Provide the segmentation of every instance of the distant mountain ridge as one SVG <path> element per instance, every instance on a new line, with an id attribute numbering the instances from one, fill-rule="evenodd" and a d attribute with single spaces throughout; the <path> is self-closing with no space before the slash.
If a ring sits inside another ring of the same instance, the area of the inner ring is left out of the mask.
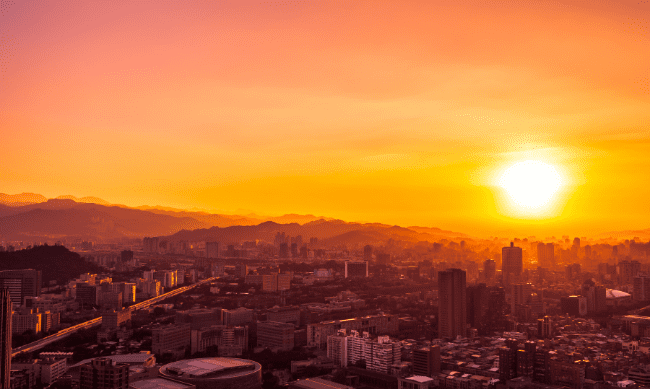
<path id="1" fill-rule="evenodd" d="M 28 205 L 43 204 L 44 207 L 48 207 L 57 206 L 49 200 L 70 200 L 76 203 L 87 203 L 108 206 L 114 206 L 127 209 L 133 209 L 145 211 L 177 217 L 189 217 L 212 226 L 216 226 L 223 227 L 235 225 L 254 225 L 259 224 L 265 221 L 274 221 L 280 223 L 299 223 L 303 224 L 311 221 L 323 219 L 328 220 L 334 219 L 322 216 L 291 214 L 273 217 L 267 217 L 256 215 L 232 215 L 213 213 L 197 210 L 188 210 L 162 206 L 153 206 L 145 205 L 134 207 L 127 206 L 122 204 L 113 204 L 100 198 L 92 196 L 88 196 L 80 198 L 70 195 L 62 195 L 48 200 L 45 196 L 39 194 L 29 193 L 24 193 L 15 195 L 11 195 L 0 193 L 0 206 L 19 207 Z M 0 211 L 0 217 L 4 213 Z"/>
<path id="2" fill-rule="evenodd" d="M 421 241 L 433 241 L 452 238 L 466 238 L 467 235 L 437 228 L 393 226 L 379 223 L 357 223 L 311 215 L 288 214 L 282 216 L 259 219 L 248 216 L 211 214 L 207 212 L 178 210 L 166 207 L 129 207 L 122 205 L 112 205 L 101 199 L 94 197 L 77 198 L 69 195 L 43 201 L 44 196 L 33 194 L 5 195 L 0 203 L 0 241 L 47 241 L 63 239 L 79 239 L 95 241 L 113 241 L 128 238 L 139 239 L 146 236 L 158 236 L 168 240 L 204 241 L 213 240 L 227 244 L 250 240 L 273 242 L 276 233 L 284 233 L 291 236 L 302 235 L 305 242 L 314 236 L 328 246 L 350 245 L 355 246 L 368 244 L 379 245 L 390 240 L 414 243 Z"/>
<path id="3" fill-rule="evenodd" d="M 0 193 L 0 204 L 11 206 L 20 206 L 44 202 L 48 199 L 44 196 L 39 194 L 29 193 L 23 193 L 14 195 L 10 195 L 2 193 Z"/>

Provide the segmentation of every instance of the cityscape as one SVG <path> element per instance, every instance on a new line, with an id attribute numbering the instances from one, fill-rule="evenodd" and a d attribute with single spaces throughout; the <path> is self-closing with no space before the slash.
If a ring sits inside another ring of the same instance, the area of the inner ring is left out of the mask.
<path id="1" fill-rule="evenodd" d="M 136 1 L 0 0 L 0 335 L 0 389 L 650 389 L 650 72 L 650 1 L 635 0 L 596 1 L 578 0 L 500 1 L 479 0 L 387 1 L 319 0 L 176 0 Z"/>

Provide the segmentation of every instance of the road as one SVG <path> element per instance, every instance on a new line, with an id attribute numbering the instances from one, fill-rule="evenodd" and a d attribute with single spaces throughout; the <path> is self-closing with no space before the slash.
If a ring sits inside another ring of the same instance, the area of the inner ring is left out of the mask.
<path id="1" fill-rule="evenodd" d="M 81 329 L 86 329 L 101 325 L 102 321 L 102 316 L 70 327 L 31 343 L 22 346 L 12 350 L 12 358 L 22 353 L 34 351 L 42 348 L 45 346 L 60 340 Z M 198 282 L 194 284 L 176 289 L 156 297 L 136 304 L 128 308 L 132 311 L 148 308 L 168 298 L 181 294 L 201 285 L 214 281 L 217 278 L 213 277 Z"/>

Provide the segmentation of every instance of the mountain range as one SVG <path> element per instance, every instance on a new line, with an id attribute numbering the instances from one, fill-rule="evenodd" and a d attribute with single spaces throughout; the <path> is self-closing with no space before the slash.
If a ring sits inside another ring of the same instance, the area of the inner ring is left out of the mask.
<path id="1" fill-rule="evenodd" d="M 224 244 L 257 239 L 272 243 L 277 232 L 293 236 L 301 235 L 305 240 L 315 236 L 327 247 L 350 245 L 356 246 L 364 244 L 381 245 L 391 241 L 409 243 L 438 241 L 442 239 L 470 239 L 467 234 L 434 228 L 413 226 L 405 227 L 394 226 L 378 223 L 354 223 L 321 216 L 290 214 L 274 217 L 267 217 L 254 214 L 234 215 L 147 205 L 135 207 L 110 203 L 98 197 L 86 197 L 78 198 L 68 195 L 50 199 L 40 194 L 26 193 L 11 195 L 0 193 L 0 241 L 17 241 L 40 242 L 66 239 L 71 240 L 79 239 L 100 242 L 118 241 L 127 238 L 141 239 L 146 236 L 158 236 L 168 240 L 204 241 L 213 240 Z M 642 240 L 650 240 L 650 229 L 613 232 L 601 235 L 619 240 L 638 237 Z"/>
<path id="2" fill-rule="evenodd" d="M 231 243 L 247 240 L 260 240 L 272 242 L 277 232 L 293 236 L 301 235 L 306 239 L 314 237 L 331 246 L 346 245 L 381 244 L 390 240 L 412 242 L 438 240 L 442 238 L 462 238 L 468 235 L 434 228 L 418 227 L 405 228 L 376 223 L 355 223 L 311 215 L 288 214 L 276 217 L 263 217 L 256 215 L 227 215 L 154 206 L 129 207 L 124 205 L 115 205 L 96 197 L 86 197 L 62 196 L 52 199 L 34 193 L 24 193 L 17 195 L 0 194 L 0 241 L 43 241 L 65 239 L 78 239 L 100 242 L 134 238 L 139 239 L 146 236 L 159 236 L 169 240 L 205 241 L 210 240 Z"/>

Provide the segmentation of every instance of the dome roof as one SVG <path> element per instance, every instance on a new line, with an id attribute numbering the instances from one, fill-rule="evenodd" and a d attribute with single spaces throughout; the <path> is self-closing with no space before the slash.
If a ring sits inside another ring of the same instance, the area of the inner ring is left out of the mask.
<path id="1" fill-rule="evenodd" d="M 617 299 L 629 297 L 631 296 L 630 294 L 619 290 L 610 289 L 606 289 L 606 298 L 609 299 Z"/>

